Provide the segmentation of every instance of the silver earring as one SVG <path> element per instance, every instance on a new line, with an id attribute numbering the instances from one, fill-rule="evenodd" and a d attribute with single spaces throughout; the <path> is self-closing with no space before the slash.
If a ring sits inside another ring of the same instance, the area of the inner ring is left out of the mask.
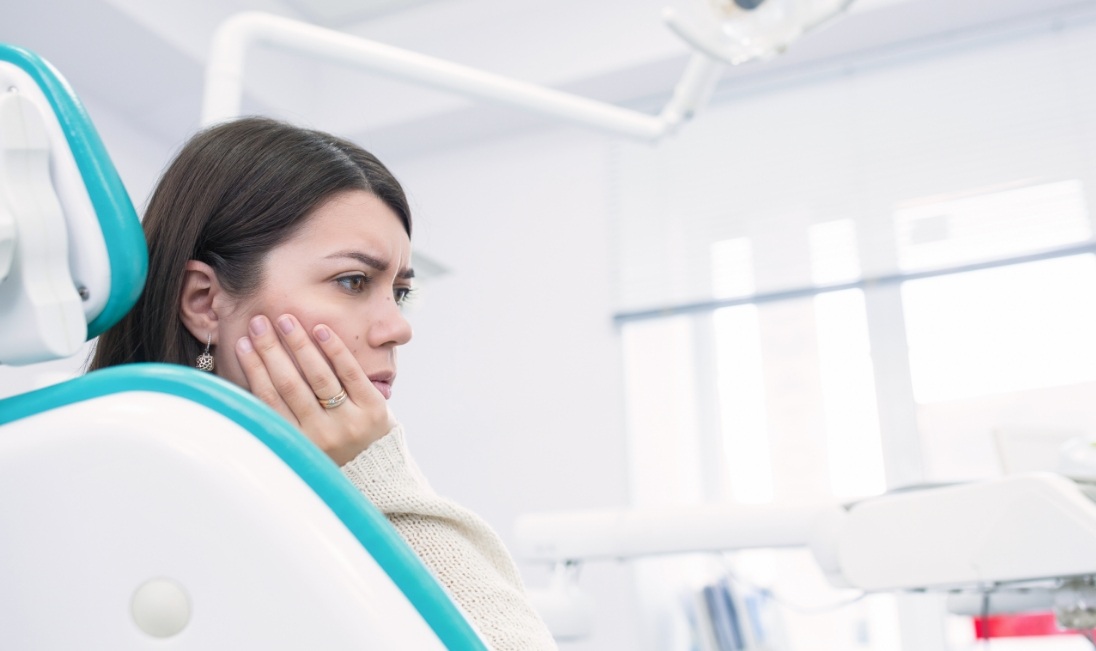
<path id="1" fill-rule="evenodd" d="M 212 372 L 214 368 L 214 359 L 210 352 L 211 340 L 211 333 L 207 333 L 207 343 L 204 352 L 197 357 L 196 368 L 208 372 Z"/>

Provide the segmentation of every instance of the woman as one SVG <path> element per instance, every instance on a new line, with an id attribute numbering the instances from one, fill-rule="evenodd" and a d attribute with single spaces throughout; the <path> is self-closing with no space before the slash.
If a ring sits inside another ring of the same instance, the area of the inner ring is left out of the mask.
<path id="1" fill-rule="evenodd" d="M 249 118 L 211 127 L 190 140 L 165 172 L 152 197 L 143 223 L 149 250 L 149 272 L 145 290 L 130 314 L 101 336 L 89 369 L 146 361 L 197 365 L 246 388 L 292 423 L 342 467 L 344 474 L 379 508 L 454 597 L 486 640 L 498 651 L 556 648 L 549 633 L 526 599 L 516 567 L 497 536 L 479 517 L 434 494 L 408 455 L 402 429 L 387 406 L 396 376 L 396 349 L 410 340 L 412 332 L 399 307 L 412 291 L 410 211 L 401 185 L 375 157 L 344 139 L 267 119 Z"/>

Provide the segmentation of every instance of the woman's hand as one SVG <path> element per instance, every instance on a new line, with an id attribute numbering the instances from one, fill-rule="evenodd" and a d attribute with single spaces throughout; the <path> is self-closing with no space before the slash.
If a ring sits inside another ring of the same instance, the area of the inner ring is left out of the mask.
<path id="1" fill-rule="evenodd" d="M 321 324 L 313 327 L 311 337 L 292 314 L 278 317 L 276 327 L 264 316 L 260 315 L 252 318 L 249 324 L 250 337 L 242 337 L 236 344 L 236 354 L 252 393 L 296 426 L 340 466 L 350 461 L 393 428 L 396 422 L 382 394 L 371 382 L 353 354 L 330 328 Z M 320 402 L 338 396 L 345 389 L 348 398 L 334 408 L 325 408 Z"/>

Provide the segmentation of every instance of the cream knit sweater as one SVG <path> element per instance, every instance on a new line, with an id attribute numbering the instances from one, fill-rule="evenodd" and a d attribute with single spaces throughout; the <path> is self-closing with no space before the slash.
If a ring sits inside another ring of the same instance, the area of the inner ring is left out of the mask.
<path id="1" fill-rule="evenodd" d="M 553 650 L 557 647 L 543 622 L 529 604 L 516 566 L 496 533 L 478 516 L 434 492 L 408 453 L 402 427 L 398 425 L 341 469 L 343 473 L 383 513 L 451 595 L 494 651 L 528 651 Z"/>

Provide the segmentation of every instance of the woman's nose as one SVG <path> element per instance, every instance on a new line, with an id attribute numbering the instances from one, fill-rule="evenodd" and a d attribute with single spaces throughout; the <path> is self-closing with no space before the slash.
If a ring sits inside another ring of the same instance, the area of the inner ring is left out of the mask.
<path id="1" fill-rule="evenodd" d="M 384 303 L 371 326 L 369 336 L 371 345 L 378 347 L 389 345 L 399 346 L 408 343 L 412 336 L 412 329 L 409 322 L 396 302 L 389 298 Z"/>

